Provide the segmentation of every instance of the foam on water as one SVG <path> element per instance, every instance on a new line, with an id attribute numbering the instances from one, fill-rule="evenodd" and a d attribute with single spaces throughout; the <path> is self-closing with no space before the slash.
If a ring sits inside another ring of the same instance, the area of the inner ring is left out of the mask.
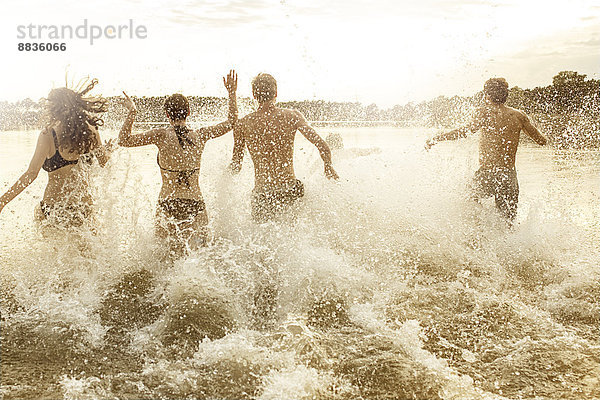
<path id="1" fill-rule="evenodd" d="M 296 168 L 308 192 L 291 218 L 257 227 L 248 216 L 253 169 L 247 159 L 241 175 L 233 177 L 224 172 L 232 145 L 224 138 L 207 145 L 201 177 L 214 243 L 172 264 L 166 263 L 153 235 L 153 214 L 160 182 L 151 149 L 118 149 L 107 169 L 90 170 L 98 211 L 96 231 L 42 234 L 47 228 L 35 228 L 29 216 L 44 184 L 38 181 L 0 215 L 2 302 L 2 393 L 5 398 L 315 398 L 338 399 L 371 398 L 462 399 L 526 398 L 600 398 L 599 289 L 599 161 L 597 152 L 554 152 L 522 145 L 518 158 L 521 197 L 517 227 L 508 231 L 490 203 L 471 204 L 466 187 L 476 167 L 476 139 L 440 145 L 428 153 L 422 150 L 425 131 L 382 128 L 363 130 L 337 128 L 346 139 L 346 148 L 333 154 L 341 182 L 326 181 L 317 152 L 301 138 L 297 143 Z M 380 150 L 352 149 L 354 143 Z M 3 183 L 18 176 L 1 174 Z"/>

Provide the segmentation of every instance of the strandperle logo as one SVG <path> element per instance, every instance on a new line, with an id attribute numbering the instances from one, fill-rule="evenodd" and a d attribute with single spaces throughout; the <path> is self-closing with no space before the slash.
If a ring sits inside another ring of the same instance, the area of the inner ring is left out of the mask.
<path id="1" fill-rule="evenodd" d="M 77 39 L 87 39 L 92 46 L 96 40 L 108 39 L 112 40 L 117 39 L 147 39 L 147 29 L 145 25 L 135 25 L 132 19 L 129 19 L 128 24 L 112 25 L 98 25 L 88 24 L 88 20 L 84 19 L 82 24 L 78 25 L 41 25 L 33 24 L 17 26 L 17 39 L 38 40 L 54 40 Z"/>

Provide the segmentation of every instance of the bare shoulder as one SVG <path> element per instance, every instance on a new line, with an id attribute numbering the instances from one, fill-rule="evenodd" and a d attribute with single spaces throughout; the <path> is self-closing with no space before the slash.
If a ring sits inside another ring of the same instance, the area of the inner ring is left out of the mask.
<path id="1" fill-rule="evenodd" d="M 42 143 L 47 143 L 54 142 L 52 135 L 53 126 L 49 125 L 42 129 L 39 135 L 38 140 Z"/>
<path id="2" fill-rule="evenodd" d="M 302 113 L 298 110 L 294 109 L 290 109 L 282 108 L 280 109 L 285 118 L 291 123 L 295 125 L 302 125 L 306 124 L 306 119 Z"/>
<path id="3" fill-rule="evenodd" d="M 252 112 L 239 119 L 238 118 L 238 123 L 247 123 L 255 118 L 257 114 L 256 112 Z"/>
<path id="4" fill-rule="evenodd" d="M 149 133 L 159 136 L 165 135 L 167 132 L 168 128 L 162 127 L 158 127 L 160 128 L 154 128 L 149 131 Z"/>
<path id="5" fill-rule="evenodd" d="M 239 128 L 247 128 L 250 124 L 251 126 L 252 121 L 255 120 L 257 114 L 256 112 L 252 112 L 237 120 L 236 126 Z"/>
<path id="6" fill-rule="evenodd" d="M 303 115 L 299 110 L 295 109 L 281 108 L 281 110 L 291 117 L 298 118 L 302 117 L 303 119 L 304 117 Z"/>
<path id="7" fill-rule="evenodd" d="M 521 124 L 526 124 L 530 123 L 529 117 L 527 115 L 524 111 L 517 109 L 513 108 L 509 108 L 511 111 L 511 115 L 512 115 L 519 120 Z"/>
<path id="8" fill-rule="evenodd" d="M 61 132 L 62 127 L 62 123 L 60 122 L 56 122 L 48 124 L 42 129 L 41 134 L 49 136 L 51 136 L 53 131 L 57 134 Z"/>
<path id="9" fill-rule="evenodd" d="M 41 131 L 39 137 L 48 137 L 52 134 L 50 134 L 51 128 L 50 126 L 45 126 Z"/>
<path id="10" fill-rule="evenodd" d="M 36 147 L 36 151 L 40 151 L 48 157 L 51 153 L 57 150 L 55 147 L 54 142 L 51 131 L 52 126 L 48 126 L 42 129 L 38 137 Z"/>
<path id="11" fill-rule="evenodd" d="M 159 128 L 154 128 L 143 133 L 143 134 L 150 143 L 148 144 L 153 144 L 160 148 L 166 139 L 168 134 L 169 128 L 165 127 L 157 127 Z"/>
<path id="12" fill-rule="evenodd" d="M 510 114 L 520 119 L 527 118 L 527 115 L 522 111 L 513 107 L 505 106 L 505 108 L 508 112 Z"/>
<path id="13" fill-rule="evenodd" d="M 480 106 L 476 108 L 473 114 L 473 116 L 475 119 L 479 119 L 483 118 L 488 112 L 488 109 L 484 106 Z"/>
<path id="14" fill-rule="evenodd" d="M 170 128 L 163 127 L 159 127 L 157 128 L 153 128 L 149 130 L 144 132 L 142 135 L 149 139 L 152 142 L 156 145 L 164 140 L 167 136 L 169 129 Z"/>

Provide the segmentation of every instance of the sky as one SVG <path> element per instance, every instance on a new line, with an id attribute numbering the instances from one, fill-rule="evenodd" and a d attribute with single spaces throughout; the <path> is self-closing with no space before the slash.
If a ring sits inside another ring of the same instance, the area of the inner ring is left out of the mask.
<path id="1" fill-rule="evenodd" d="M 132 95 L 164 95 L 179 92 L 189 95 L 226 97 L 221 77 L 234 67 L 239 75 L 238 96 L 251 96 L 250 81 L 259 72 L 270 72 L 278 81 L 279 100 L 323 99 L 333 101 L 356 101 L 385 107 L 430 99 L 443 95 L 470 95 L 480 90 L 485 80 L 494 76 L 504 76 L 511 86 L 526 88 L 549 85 L 558 71 L 574 70 L 594 78 L 600 78 L 600 3 L 596 0 L 583 1 L 501 0 L 330 0 L 182 0 L 178 1 L 140 0 L 52 0 L 4 0 L 0 17 L 0 51 L 4 54 L 0 79 L 0 100 L 37 99 L 46 96 L 49 90 L 88 76 L 100 80 L 95 92 L 106 96 L 117 95 L 123 90 Z M 86 39 L 64 39 L 67 49 L 63 52 L 18 51 L 18 43 L 42 41 L 29 38 L 17 39 L 18 25 L 82 25 L 85 18 L 89 25 L 107 26 L 132 23 L 147 28 L 147 38 L 98 39 L 93 45 Z"/>

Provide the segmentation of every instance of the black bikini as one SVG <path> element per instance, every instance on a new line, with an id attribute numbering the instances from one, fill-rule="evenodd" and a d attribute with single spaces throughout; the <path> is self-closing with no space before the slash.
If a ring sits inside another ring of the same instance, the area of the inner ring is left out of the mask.
<path id="1" fill-rule="evenodd" d="M 170 172 L 177 173 L 176 183 L 183 185 L 189 188 L 191 185 L 189 179 L 200 169 L 198 168 L 186 170 L 172 170 L 161 167 L 159 159 L 159 155 L 157 155 L 157 163 L 160 169 Z M 194 142 L 185 134 L 190 130 L 186 127 L 175 126 L 174 129 L 180 146 L 184 149 L 189 145 L 194 145 Z"/>
<path id="2" fill-rule="evenodd" d="M 63 158 L 59 151 L 59 146 L 56 133 L 53 128 L 51 132 L 53 137 L 55 148 L 56 149 L 55 154 L 51 157 L 46 159 L 42 167 L 46 172 L 52 172 L 57 170 L 68 165 L 73 165 L 78 163 L 79 159 L 75 160 L 67 160 Z"/>
<path id="3" fill-rule="evenodd" d="M 47 220 L 54 212 L 60 211 L 60 217 L 59 222 L 68 225 L 78 227 L 82 226 L 86 220 L 91 216 L 91 209 L 88 205 L 83 203 L 76 205 L 70 205 L 63 207 L 47 204 L 42 200 L 40 203 L 42 214 Z M 52 157 L 46 159 L 41 167 L 48 172 L 52 172 L 69 165 L 73 165 L 78 164 L 79 158 L 75 160 L 67 160 L 63 158 L 59 151 L 59 145 L 56 133 L 54 129 L 51 130 L 56 151 Z"/>
<path id="4" fill-rule="evenodd" d="M 160 200 L 158 204 L 159 205 L 159 209 L 167 218 L 171 218 L 177 221 L 193 221 L 201 212 L 205 210 L 205 204 L 202 199 L 198 200 L 181 198 L 174 198 L 172 199 Z"/>
<path id="5" fill-rule="evenodd" d="M 205 204 L 202 199 L 198 200 L 182 198 L 174 198 L 159 201 L 159 206 L 161 211 L 166 217 L 181 221 L 190 221 L 195 219 L 199 213 L 205 210 Z M 176 183 L 190 188 L 191 184 L 190 179 L 200 168 L 185 170 L 173 170 L 161 167 L 159 159 L 159 155 L 157 155 L 157 163 L 160 169 L 177 174 Z M 175 127 L 175 132 L 180 145 L 184 150 L 188 145 L 192 145 L 195 143 L 184 133 L 188 132 L 187 127 Z"/>
<path id="6" fill-rule="evenodd" d="M 160 169 L 166 171 L 170 172 L 177 173 L 176 183 L 181 184 L 179 185 L 184 185 L 189 188 L 191 184 L 189 180 L 198 170 L 199 172 L 199 168 L 186 170 L 172 170 L 165 168 L 163 168 L 160 164 L 159 160 L 159 156 L 157 154 L 157 163 Z"/>

